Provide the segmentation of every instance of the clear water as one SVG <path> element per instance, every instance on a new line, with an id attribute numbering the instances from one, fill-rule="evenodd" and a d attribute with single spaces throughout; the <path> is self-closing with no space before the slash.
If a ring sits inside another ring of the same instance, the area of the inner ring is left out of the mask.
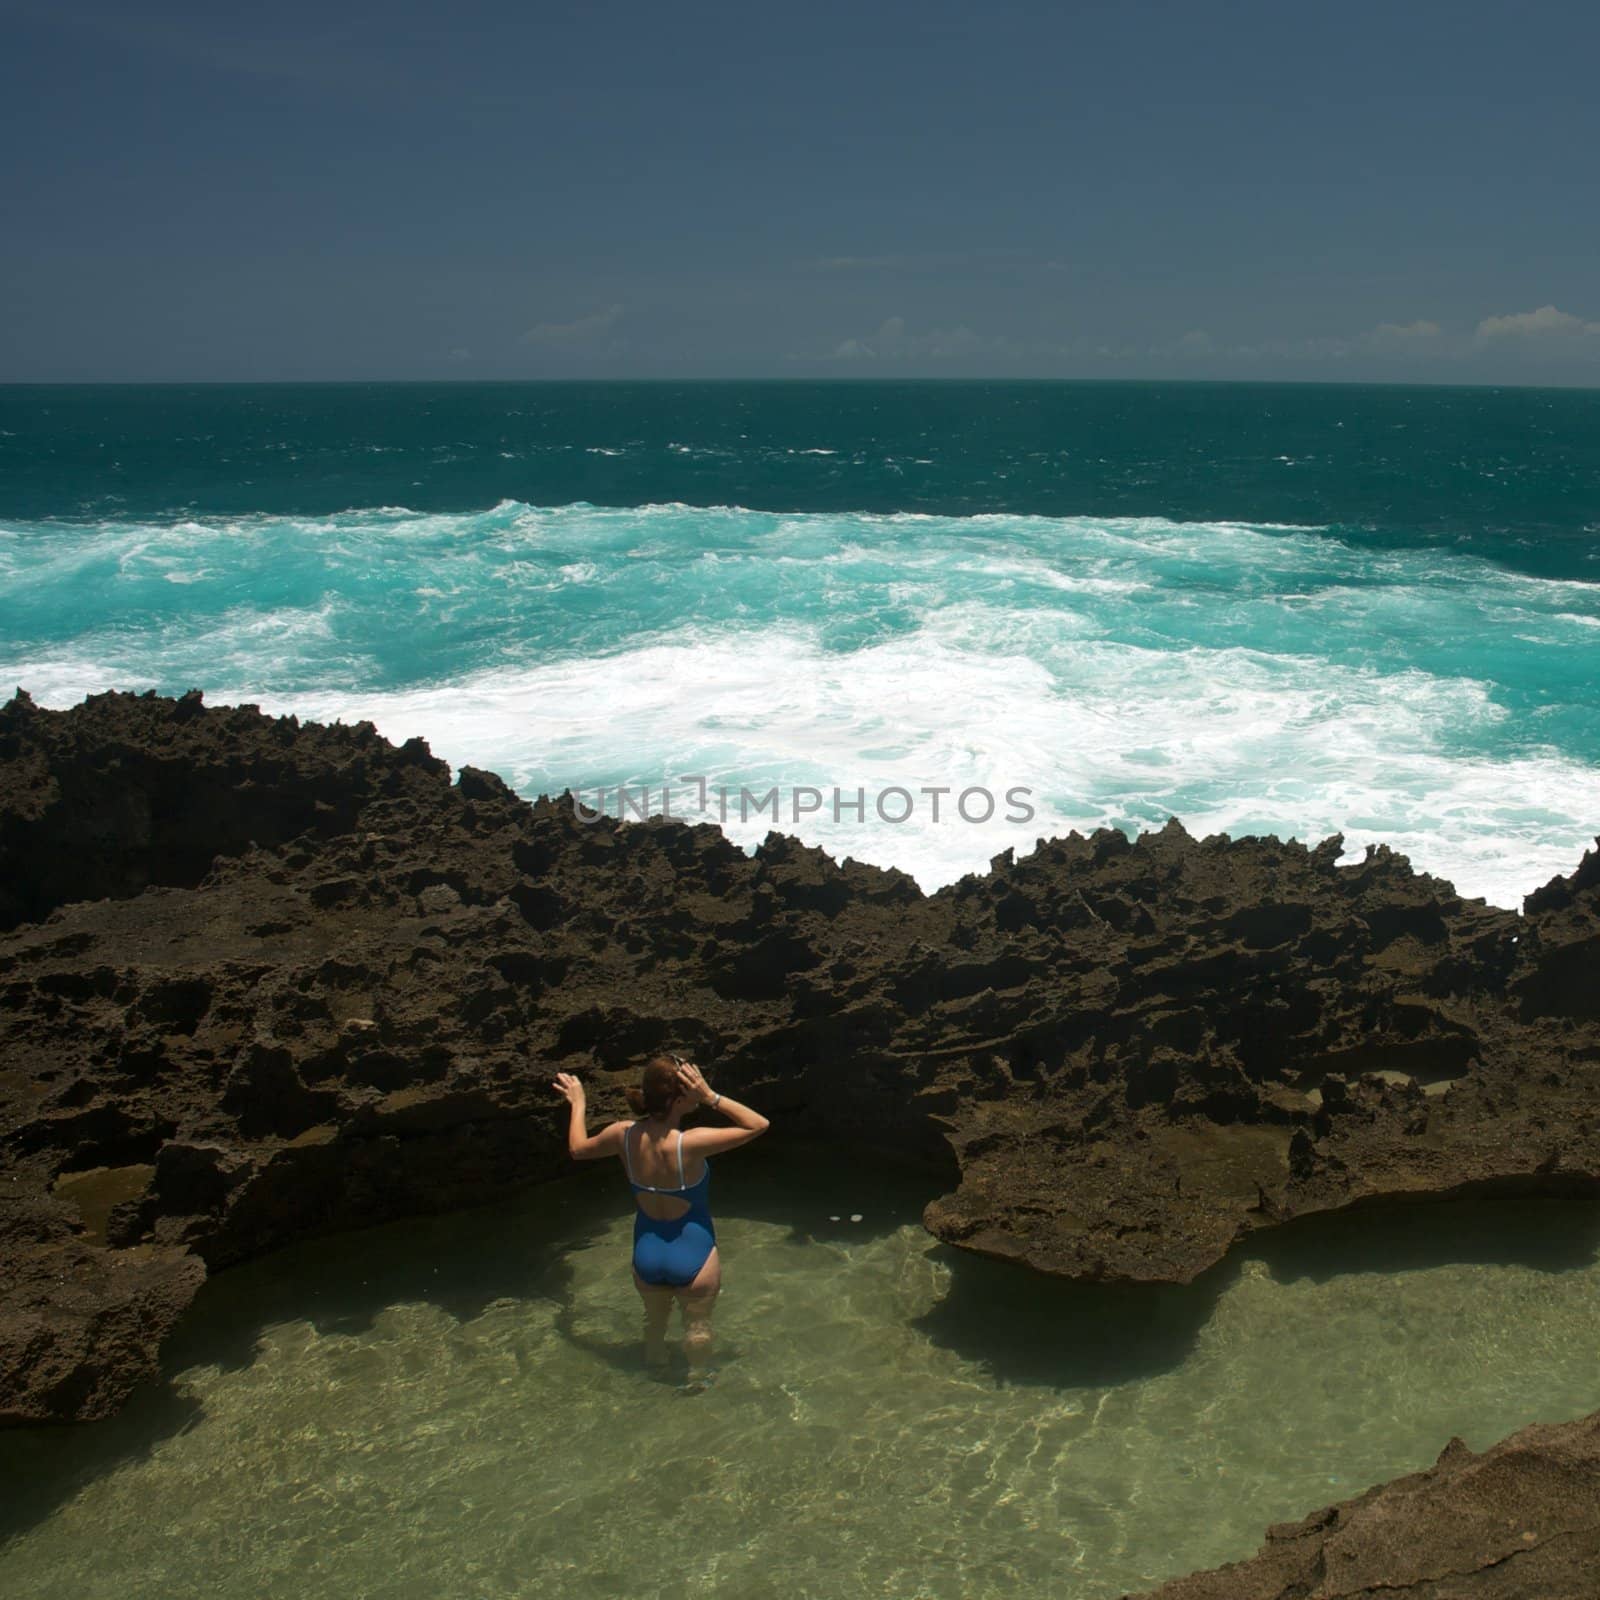
<path id="1" fill-rule="evenodd" d="M 185 691 L 325 720 L 368 718 L 397 742 L 421 734 L 445 760 L 495 769 L 527 796 L 577 788 L 615 814 L 624 782 L 752 847 L 775 824 L 833 852 L 908 870 L 929 890 L 1070 827 L 1158 827 L 1174 813 L 1194 831 L 1320 839 L 1342 830 L 1351 856 L 1381 840 L 1468 893 L 1507 906 L 1577 861 L 1600 827 L 1600 393 L 1158 384 L 604 384 L 0 390 L 0 679 L 58 707 L 109 687 Z M 995 794 L 988 822 L 934 814 L 927 788 Z M 794 810 L 805 785 L 865 799 L 864 813 Z M 702 809 L 690 774 L 727 789 L 733 810 Z M 782 816 L 738 806 L 777 787 Z M 1024 787 L 1031 817 L 1003 802 Z"/>
<path id="2" fill-rule="evenodd" d="M 626 1189 L 610 1172 L 535 1190 L 493 1207 L 304 1244 L 212 1280 L 174 1343 L 165 1381 L 104 1425 L 0 1435 L 0 1588 L 9 1595 L 86 1600 L 199 1593 L 225 1597 L 682 1597 L 1106 1597 L 1255 1551 L 1265 1527 L 1431 1462 L 1453 1433 L 1479 1449 L 1527 1421 L 1581 1416 L 1600 1403 L 1593 1353 L 1600 1320 L 1600 1212 L 1572 1202 L 1414 1207 L 1299 1225 L 1191 1288 L 1139 1292 L 1072 1288 L 938 1247 L 916 1224 L 926 1183 L 779 1149 L 719 1165 L 716 1197 L 726 1274 L 714 1381 L 701 1392 L 646 1374 L 636 1355 L 637 1302 L 627 1272 Z"/>

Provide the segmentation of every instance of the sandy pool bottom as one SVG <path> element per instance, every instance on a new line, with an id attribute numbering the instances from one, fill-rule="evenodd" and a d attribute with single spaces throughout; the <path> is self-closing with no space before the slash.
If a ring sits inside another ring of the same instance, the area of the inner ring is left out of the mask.
<path id="1" fill-rule="evenodd" d="M 713 1382 L 701 1391 L 647 1374 L 637 1356 L 638 1303 L 627 1270 L 630 1222 L 623 1183 L 577 1180 L 524 1193 L 494 1207 L 303 1244 L 213 1279 L 172 1345 L 164 1379 L 103 1425 L 0 1434 L 0 1591 L 44 1600 L 156 1597 L 599 1597 L 1046 1597 L 1097 1600 L 1254 1552 L 1266 1527 L 1432 1461 L 1453 1434 L 1479 1449 L 1528 1421 L 1568 1419 L 1600 1407 L 1600 1212 L 1576 1201 L 1410 1207 L 1299 1225 L 1188 1289 L 1089 1291 L 941 1248 L 918 1225 L 927 1181 L 778 1152 L 766 1160 L 720 1162 L 712 1196 L 726 1268 Z"/>

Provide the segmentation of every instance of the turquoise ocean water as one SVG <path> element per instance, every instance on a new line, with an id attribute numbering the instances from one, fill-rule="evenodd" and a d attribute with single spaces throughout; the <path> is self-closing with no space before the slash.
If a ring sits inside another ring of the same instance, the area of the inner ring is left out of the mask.
<path id="1" fill-rule="evenodd" d="M 529 795 L 572 787 L 613 811 L 620 782 L 646 807 L 719 822 L 748 845 L 775 823 L 737 797 L 778 791 L 779 825 L 835 852 L 907 868 L 929 889 L 1068 827 L 1157 825 L 1175 813 L 1193 830 L 1387 842 L 1467 892 L 1507 905 L 1576 861 L 1600 823 L 1600 392 L 1188 384 L 724 383 L 0 388 L 0 679 L 59 707 L 106 687 L 186 690 L 320 719 L 371 719 L 392 738 L 423 734 L 446 760 L 492 767 Z M 987 789 L 1000 803 L 986 823 L 931 809 L 933 789 Z M 821 811 L 793 813 L 802 785 L 822 795 Z M 1028 790 L 1026 820 L 1002 796 Z"/>

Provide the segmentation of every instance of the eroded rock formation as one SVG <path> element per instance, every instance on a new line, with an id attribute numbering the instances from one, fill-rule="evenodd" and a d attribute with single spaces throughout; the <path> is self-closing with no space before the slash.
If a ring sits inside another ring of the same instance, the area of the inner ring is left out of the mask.
<path id="1" fill-rule="evenodd" d="M 1431 1469 L 1391 1481 L 1358 1497 L 1269 1529 L 1262 1551 L 1248 1561 L 1173 1581 L 1143 1600 L 1359 1600 L 1591 1600 L 1600 1590 L 1600 1413 L 1577 1423 L 1527 1426 L 1479 1455 L 1453 1439 Z"/>
<path id="2" fill-rule="evenodd" d="M 944 1165 L 952 1188 L 926 1215 L 933 1232 L 958 1245 L 1076 1278 L 1190 1281 L 1252 1229 L 1374 1196 L 1506 1186 L 1577 1188 L 1600 1176 L 1600 854 L 1529 897 L 1525 917 L 1464 899 L 1385 849 L 1339 868 L 1340 844 L 1192 838 L 1176 823 L 1132 843 L 1115 831 L 1055 839 L 929 896 L 909 879 L 770 834 L 752 858 L 706 823 L 580 821 L 568 796 L 525 803 L 489 772 L 450 772 L 418 739 L 396 748 L 367 725 L 323 727 L 156 696 L 102 695 L 58 714 L 19 697 L 0 709 L 0 1263 L 0 1421 L 102 1417 L 152 1368 L 161 1338 L 211 1270 L 309 1233 L 480 1200 L 566 1167 L 555 1070 L 583 1073 L 599 1116 L 621 1113 L 620 1074 L 658 1044 L 689 1047 L 723 1085 L 795 1128 L 878 1142 Z"/>

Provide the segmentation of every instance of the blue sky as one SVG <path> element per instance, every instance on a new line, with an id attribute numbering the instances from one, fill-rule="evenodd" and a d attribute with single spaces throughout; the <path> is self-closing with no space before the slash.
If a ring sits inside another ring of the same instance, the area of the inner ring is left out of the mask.
<path id="1" fill-rule="evenodd" d="M 1060 3 L 565 4 L 464 0 L 456 5 L 0 1 L 1 380 L 643 376 L 1047 376 L 1600 383 L 1600 6 L 1587 3 Z"/>

